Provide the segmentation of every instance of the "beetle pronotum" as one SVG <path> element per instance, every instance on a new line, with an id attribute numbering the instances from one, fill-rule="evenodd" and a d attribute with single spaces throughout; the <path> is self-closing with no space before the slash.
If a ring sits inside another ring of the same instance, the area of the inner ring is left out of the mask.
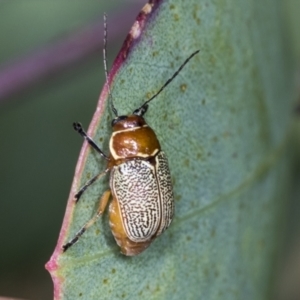
<path id="1" fill-rule="evenodd" d="M 110 171 L 110 190 L 103 193 L 99 203 L 99 207 L 95 216 L 86 223 L 69 242 L 62 247 L 64 252 L 75 243 L 89 227 L 93 225 L 106 209 L 111 193 L 113 197 L 109 207 L 110 226 L 115 239 L 123 254 L 129 256 L 137 255 L 146 249 L 156 237 L 169 227 L 174 215 L 174 202 L 171 178 L 166 155 L 161 149 L 160 144 L 153 130 L 148 126 L 143 117 L 147 110 L 149 102 L 153 100 L 178 74 L 193 56 L 197 54 L 199 50 L 192 53 L 158 91 L 155 95 L 146 101 L 129 116 L 120 116 L 114 106 L 108 80 L 106 60 L 106 46 L 107 36 L 106 19 L 104 15 L 104 36 L 103 61 L 111 108 L 116 117 L 112 121 L 112 133 L 109 144 L 110 153 L 108 157 L 86 133 L 80 123 L 73 123 L 74 128 L 107 162 L 107 167 L 105 171 L 97 175 L 84 185 L 75 196 L 77 202 L 86 189 L 98 179 Z"/>

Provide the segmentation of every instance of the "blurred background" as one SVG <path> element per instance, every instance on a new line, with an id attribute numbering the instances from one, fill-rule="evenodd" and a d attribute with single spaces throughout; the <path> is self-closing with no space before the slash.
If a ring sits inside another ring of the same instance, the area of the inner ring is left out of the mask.
<path id="1" fill-rule="evenodd" d="M 1 230 L 0 249 L 0 296 L 18 297 L 25 299 L 52 299 L 52 281 L 44 266 L 53 252 L 59 233 L 78 155 L 83 141 L 72 129 L 72 121 L 81 121 L 87 129 L 95 109 L 104 81 L 104 73 L 102 59 L 103 13 L 108 12 L 108 65 L 111 65 L 145 0 L 85 1 L 47 1 L 0 1 L 0 150 L 0 189 L 1 193 L 0 208 L 0 226 Z M 300 278 L 300 245 L 292 238 L 285 252 L 287 259 L 283 262 L 282 275 L 279 281 L 280 289 L 284 296 L 285 290 L 292 291 L 291 278 Z M 293 47 L 293 52 L 299 67 L 300 55 L 300 1 L 296 0 L 282 1 Z M 300 199 L 298 194 L 294 199 Z"/>
<path id="2" fill-rule="evenodd" d="M 0 249 L 0 296 L 20 297 L 26 299 L 53 299 L 52 281 L 44 266 L 54 250 L 62 222 L 78 155 L 83 141 L 72 128 L 73 121 L 81 121 L 87 129 L 94 112 L 104 81 L 104 74 L 102 58 L 103 36 L 103 12 L 108 13 L 108 65 L 111 65 L 136 17 L 145 2 L 140 0 L 124 1 L 76 1 L 34 1 L 0 1 L 0 147 L 1 151 L 0 162 L 0 226 L 1 230 Z"/>

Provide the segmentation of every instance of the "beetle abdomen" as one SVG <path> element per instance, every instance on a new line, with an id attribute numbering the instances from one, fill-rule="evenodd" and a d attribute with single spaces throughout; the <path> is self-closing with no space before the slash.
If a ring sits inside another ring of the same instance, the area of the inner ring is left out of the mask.
<path id="1" fill-rule="evenodd" d="M 147 248 L 148 248 L 152 241 L 151 239 L 147 241 L 143 242 L 135 242 L 130 240 L 124 228 L 122 218 L 117 200 L 114 197 L 111 203 L 110 202 L 109 212 L 110 226 L 115 239 L 123 254 L 127 256 L 133 256 L 138 254 L 142 252 Z"/>

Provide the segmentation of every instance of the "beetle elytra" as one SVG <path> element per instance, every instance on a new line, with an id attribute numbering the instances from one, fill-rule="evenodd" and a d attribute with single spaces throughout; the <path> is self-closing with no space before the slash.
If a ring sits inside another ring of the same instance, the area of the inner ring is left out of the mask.
<path id="1" fill-rule="evenodd" d="M 74 128 L 101 156 L 107 160 L 107 167 L 104 172 L 97 175 L 84 185 L 75 196 L 77 202 L 88 187 L 101 177 L 110 171 L 110 189 L 104 193 L 99 203 L 99 207 L 95 216 L 84 225 L 71 240 L 62 247 L 64 252 L 75 243 L 82 235 L 104 212 L 111 196 L 112 199 L 109 206 L 109 221 L 113 235 L 123 254 L 127 256 L 134 256 L 145 250 L 155 238 L 168 228 L 172 221 L 174 214 L 174 202 L 171 178 L 166 155 L 161 149 L 160 144 L 154 131 L 148 126 L 143 117 L 148 108 L 148 104 L 174 79 L 191 58 L 197 54 L 199 50 L 195 51 L 186 59 L 175 73 L 166 82 L 155 95 L 145 102 L 129 116 L 119 115 L 113 103 L 108 81 L 106 61 L 106 41 L 107 37 L 106 22 L 104 22 L 104 66 L 111 108 L 116 117 L 112 120 L 112 133 L 109 143 L 110 155 L 105 155 L 92 139 L 88 136 L 79 123 L 73 123 Z"/>

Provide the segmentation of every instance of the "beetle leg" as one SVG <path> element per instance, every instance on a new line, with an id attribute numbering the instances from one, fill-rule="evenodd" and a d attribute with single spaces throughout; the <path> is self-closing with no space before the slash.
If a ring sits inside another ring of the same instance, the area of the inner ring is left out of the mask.
<path id="1" fill-rule="evenodd" d="M 103 172 L 98 174 L 91 179 L 88 182 L 87 181 L 85 185 L 81 187 L 79 191 L 74 195 L 75 199 L 76 203 L 77 203 L 82 195 L 89 186 L 90 186 L 97 180 L 106 174 L 110 169 L 109 168 L 107 169 Z"/>
<path id="2" fill-rule="evenodd" d="M 97 212 L 92 219 L 89 220 L 76 234 L 73 238 L 62 247 L 64 252 L 74 244 L 78 241 L 78 240 L 88 228 L 92 226 L 103 213 L 104 212 L 106 207 L 111 193 L 110 190 L 108 190 L 104 192 L 99 202 L 99 206 Z"/>
<path id="3" fill-rule="evenodd" d="M 91 137 L 89 137 L 82 127 L 82 125 L 80 123 L 76 122 L 74 123 L 73 124 L 74 130 L 78 132 L 95 150 L 104 158 L 109 161 L 109 157 L 103 152 L 93 140 Z"/>

